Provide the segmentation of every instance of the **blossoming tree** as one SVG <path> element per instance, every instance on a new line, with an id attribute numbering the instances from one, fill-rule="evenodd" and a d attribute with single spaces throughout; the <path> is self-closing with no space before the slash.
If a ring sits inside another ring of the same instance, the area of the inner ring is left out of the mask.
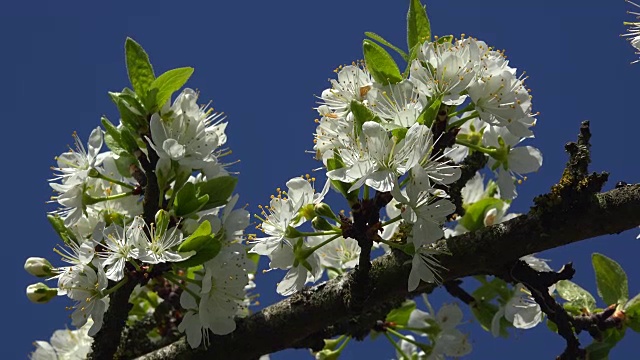
<path id="1" fill-rule="evenodd" d="M 200 93 L 184 87 L 194 69 L 181 67 L 156 76 L 145 50 L 132 39 L 125 40 L 126 62 L 131 88 L 109 93 L 121 116 L 117 122 L 104 117 L 85 142 L 75 135 L 75 147 L 58 156 L 51 185 L 58 208 L 47 215 L 62 244 L 55 250 L 67 264 L 53 264 L 44 258 L 27 258 L 24 269 L 54 286 L 39 282 L 26 288 L 29 300 L 42 304 L 59 295 L 72 300 L 72 330 L 57 330 L 49 341 L 37 341 L 32 359 L 90 358 L 94 359 L 257 358 L 287 348 L 310 348 L 318 359 L 337 359 L 351 340 L 384 335 L 401 359 L 439 359 L 464 356 L 472 351 L 470 338 L 456 327 L 464 320 L 460 306 L 452 303 L 435 310 L 425 295 L 440 287 L 470 308 L 479 326 L 497 336 L 508 336 L 509 328 L 528 329 L 544 323 L 567 343 L 560 359 L 603 359 L 628 331 L 640 331 L 640 296 L 629 294 L 626 274 L 617 262 L 601 254 L 592 254 L 600 300 L 570 280 L 575 272 L 570 263 L 555 271 L 534 253 L 600 235 L 620 232 L 640 225 L 640 186 L 622 184 L 609 192 L 600 192 L 608 174 L 589 173 L 591 135 L 588 122 L 582 122 L 577 141 L 566 145 L 569 158 L 564 173 L 548 194 L 538 196 L 528 214 L 508 213 L 520 182 L 541 167 L 543 158 L 533 139 L 536 116 L 523 74 L 512 67 L 504 54 L 476 37 L 433 36 L 425 9 L 418 0 L 411 0 L 407 18 L 407 47 L 405 51 L 372 32 L 363 43 L 363 60 L 340 68 L 319 97 L 313 149 L 325 182 L 308 175 L 287 180 L 257 215 L 259 234 L 245 232 L 251 216 L 238 202 L 233 164 L 226 162 L 226 117 L 199 103 Z M 274 291 L 289 298 L 257 312 L 252 309 L 257 265 L 260 256 L 268 258 L 270 270 L 283 273 Z M 340 205 L 329 205 L 332 192 L 345 200 L 349 211 L 335 211 Z M 629 23 L 631 44 L 637 48 L 638 23 Z M 594 341 L 583 345 L 576 335 L 586 330 Z M 460 284 L 473 276 L 476 285 Z"/>

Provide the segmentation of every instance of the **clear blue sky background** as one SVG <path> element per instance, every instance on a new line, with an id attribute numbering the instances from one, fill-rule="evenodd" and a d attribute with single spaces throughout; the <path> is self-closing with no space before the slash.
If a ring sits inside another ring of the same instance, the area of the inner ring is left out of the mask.
<path id="1" fill-rule="evenodd" d="M 193 66 L 196 70 L 188 86 L 201 90 L 202 100 L 212 99 L 216 109 L 229 114 L 228 132 L 234 158 L 242 161 L 233 168 L 241 173 L 237 190 L 252 211 L 268 201 L 268 196 L 288 179 L 318 166 L 304 150 L 312 148 L 314 94 L 320 94 L 336 66 L 361 58 L 361 43 L 364 31 L 374 31 L 396 44 L 405 44 L 405 17 L 408 1 L 353 1 L 349 0 L 287 1 L 205 1 L 199 2 L 133 1 L 94 2 L 74 1 L 32 1 L 4 3 L 0 18 L 2 123 L 4 155 L 2 181 L 4 260 L 1 265 L 7 287 L 2 298 L 4 337 L 0 358 L 23 359 L 32 349 L 33 340 L 48 340 L 53 331 L 68 324 L 67 299 L 60 298 L 47 305 L 32 305 L 24 295 L 25 286 L 36 281 L 21 269 L 27 256 L 44 256 L 57 261 L 51 250 L 58 239 L 45 220 L 45 212 L 54 208 L 44 203 L 52 193 L 47 183 L 54 157 L 65 150 L 75 129 L 84 140 L 103 114 L 116 121 L 116 110 L 106 94 L 128 85 L 124 64 L 123 43 L 129 35 L 146 47 L 157 73 L 179 66 Z M 564 143 L 574 140 L 581 120 L 591 119 L 593 135 L 593 171 L 611 171 L 610 189 L 618 181 L 640 182 L 637 150 L 640 128 L 637 112 L 640 76 L 640 64 L 632 66 L 633 50 L 620 36 L 628 7 L 622 0 L 578 1 L 449 0 L 427 3 L 434 34 L 469 34 L 507 52 L 511 65 L 527 72 L 535 111 L 540 111 L 534 144 L 544 153 L 544 166 L 522 186 L 513 209 L 524 213 L 535 195 L 546 192 L 559 177 L 565 164 Z M 631 297 L 640 292 L 637 230 L 600 238 L 540 254 L 556 268 L 572 260 L 577 270 L 576 282 L 596 293 L 590 254 L 597 251 L 614 258 L 629 272 Z M 474 350 L 469 359 L 509 358 L 550 359 L 561 353 L 564 341 L 541 326 L 531 331 L 514 333 L 510 340 L 494 339 L 472 322 L 462 328 L 471 334 Z M 392 347 L 381 341 L 350 345 L 343 358 L 390 359 L 393 355 Z M 284 274 L 276 272 L 258 276 L 262 304 L 276 302 L 275 284 Z M 612 359 L 626 359 L 637 353 L 638 334 L 630 332 L 612 354 Z M 305 358 L 305 351 L 290 351 L 272 356 L 275 360 Z M 440 291 L 433 298 L 436 304 L 452 300 Z"/>

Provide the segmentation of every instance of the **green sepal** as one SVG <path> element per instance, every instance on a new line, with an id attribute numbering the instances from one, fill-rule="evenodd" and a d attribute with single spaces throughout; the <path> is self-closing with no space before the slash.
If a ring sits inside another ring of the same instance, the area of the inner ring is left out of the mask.
<path id="1" fill-rule="evenodd" d="M 592 312 L 596 309 L 596 300 L 590 293 L 578 285 L 568 280 L 561 280 L 557 283 L 556 290 L 561 298 L 565 299 L 568 303 L 564 304 L 566 309 L 568 304 L 571 309 L 575 308 L 579 311 L 582 309 L 586 309 Z"/>
<path id="2" fill-rule="evenodd" d="M 144 97 L 155 79 L 155 75 L 147 54 L 143 48 L 135 41 L 127 36 L 125 44 L 125 53 L 128 75 L 132 86 L 135 91 L 140 97 Z"/>
<path id="3" fill-rule="evenodd" d="M 627 302 L 629 296 L 627 275 L 619 264 L 613 260 L 599 253 L 594 253 L 592 256 L 592 262 L 596 277 L 596 279 L 598 294 L 604 301 L 607 305 L 616 304 L 623 304 Z"/>
<path id="4" fill-rule="evenodd" d="M 317 216 L 312 219 L 312 225 L 314 229 L 321 231 L 325 231 L 334 230 L 334 226 L 327 221 L 327 220 L 322 217 Z"/>
<path id="5" fill-rule="evenodd" d="M 392 310 L 387 314 L 386 318 L 386 322 L 392 322 L 398 325 L 406 326 L 409 320 L 410 315 L 416 308 L 416 303 L 411 300 L 406 300 L 401 306 Z"/>
<path id="6" fill-rule="evenodd" d="M 209 194 L 200 195 L 196 186 L 192 183 L 187 182 L 178 192 L 174 201 L 174 209 L 176 216 L 183 217 L 201 210 L 209 201 Z"/>
<path id="7" fill-rule="evenodd" d="M 459 223 L 463 226 L 468 230 L 472 232 L 484 227 L 484 219 L 485 213 L 492 208 L 501 209 L 504 205 L 503 200 L 495 198 L 486 198 L 470 205 L 465 211 L 465 215 L 459 219 Z"/>
<path id="8" fill-rule="evenodd" d="M 363 52 L 365 61 L 367 68 L 374 79 L 379 83 L 383 85 L 395 84 L 403 80 L 402 75 L 396 63 L 388 52 L 379 45 L 369 40 L 363 40 Z"/>
<path id="9" fill-rule="evenodd" d="M 78 244 L 78 240 L 74 233 L 70 230 L 64 225 L 64 220 L 58 215 L 47 214 L 47 218 L 49 222 L 52 226 L 55 231 L 65 244 L 70 245 L 72 242 Z"/>
<path id="10" fill-rule="evenodd" d="M 411 49 L 420 44 L 426 41 L 430 41 L 431 37 L 430 23 L 426 11 L 426 7 L 421 4 L 420 0 L 411 0 L 407 16 L 407 40 L 408 48 Z"/>
<path id="11" fill-rule="evenodd" d="M 237 178 L 229 176 L 224 176 L 211 179 L 204 182 L 200 182 L 195 185 L 199 196 L 208 195 L 208 200 L 200 210 L 205 210 L 225 205 L 233 192 L 237 183 Z"/>
<path id="12" fill-rule="evenodd" d="M 390 48 L 395 51 L 406 61 L 408 60 L 409 56 L 406 52 L 391 43 L 377 34 L 372 32 L 365 32 L 365 35 L 370 38 Z"/>
<path id="13" fill-rule="evenodd" d="M 170 70 L 157 77 L 150 85 L 149 91 L 146 95 L 144 103 L 150 113 L 156 112 L 159 109 L 169 100 L 174 92 L 182 88 L 193 73 L 194 69 L 190 67 L 183 67 Z"/>

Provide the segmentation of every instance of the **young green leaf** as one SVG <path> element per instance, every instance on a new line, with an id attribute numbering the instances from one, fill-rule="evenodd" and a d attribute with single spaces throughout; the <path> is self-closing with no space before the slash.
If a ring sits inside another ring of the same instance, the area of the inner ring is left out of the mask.
<path id="1" fill-rule="evenodd" d="M 168 228 L 170 221 L 170 216 L 168 212 L 162 209 L 159 209 L 155 216 L 155 234 L 157 237 L 161 237 L 164 235 Z"/>
<path id="2" fill-rule="evenodd" d="M 406 52 L 392 44 L 377 34 L 372 32 L 365 32 L 365 35 L 370 38 L 392 49 L 402 56 L 405 61 L 407 61 L 409 56 Z"/>
<path id="3" fill-rule="evenodd" d="M 415 46 L 425 41 L 430 41 L 431 36 L 430 23 L 427 15 L 425 6 L 421 4 L 420 0 L 411 0 L 409 10 L 407 16 L 407 38 L 408 48 L 411 49 Z"/>
<path id="4" fill-rule="evenodd" d="M 189 237 L 184 240 L 182 244 L 178 247 L 178 251 L 181 252 L 196 251 L 196 254 L 184 261 L 177 263 L 178 266 L 185 267 L 190 267 L 199 265 L 212 258 L 218 253 L 221 247 L 221 243 L 218 238 L 211 233 L 211 225 L 209 221 L 205 220 L 199 226 Z"/>
<path id="5" fill-rule="evenodd" d="M 359 137 L 362 132 L 362 127 L 365 122 L 370 121 L 374 121 L 375 117 L 375 114 L 363 104 L 355 100 L 353 100 L 350 105 L 350 109 L 353 114 L 355 123 L 354 129 L 356 138 Z"/>
<path id="6" fill-rule="evenodd" d="M 183 217 L 196 212 L 203 208 L 209 200 L 209 194 L 200 194 L 197 190 L 196 185 L 188 182 L 179 190 L 174 201 L 174 209 L 177 216 Z"/>
<path id="7" fill-rule="evenodd" d="M 119 110 L 122 124 L 130 129 L 133 133 L 142 133 L 146 131 L 148 126 L 146 120 L 143 115 L 139 113 L 135 106 L 131 105 L 127 100 L 131 99 L 122 93 L 109 92 L 109 94 Z"/>
<path id="8" fill-rule="evenodd" d="M 67 228 L 64 224 L 63 220 L 60 216 L 48 214 L 47 217 L 48 220 L 56 232 L 58 234 L 65 244 L 69 244 L 72 242 L 77 243 L 78 241 L 74 233 Z"/>
<path id="9" fill-rule="evenodd" d="M 595 272 L 598 291 L 598 295 L 602 298 L 607 305 L 616 304 L 624 304 L 628 299 L 628 284 L 627 275 L 619 264 L 613 260 L 599 253 L 594 253 L 592 256 L 592 262 Z"/>
<path id="10" fill-rule="evenodd" d="M 421 113 L 416 120 L 419 124 L 425 125 L 429 127 L 433 124 L 440 109 L 442 102 L 442 96 L 437 98 L 433 99 L 429 107 L 425 108 Z"/>
<path id="11" fill-rule="evenodd" d="M 599 341 L 594 339 L 592 343 L 584 349 L 587 351 L 587 359 L 592 360 L 607 360 L 610 350 L 624 337 L 625 331 L 624 329 L 619 329 L 614 328 L 605 330 L 603 338 Z"/>
<path id="12" fill-rule="evenodd" d="M 474 316 L 478 321 L 483 329 L 487 331 L 491 331 L 493 319 L 498 311 L 498 306 L 488 302 L 484 301 L 477 301 L 470 307 Z M 506 330 L 506 326 L 502 326 L 501 322 L 500 331 L 500 337 L 508 337 L 508 334 Z"/>
<path id="13" fill-rule="evenodd" d="M 364 57 L 367 68 L 375 80 L 383 85 L 394 84 L 402 81 L 402 75 L 396 63 L 386 50 L 379 45 L 369 40 L 363 40 L 363 49 Z"/>
<path id="14" fill-rule="evenodd" d="M 332 186 L 346 198 L 350 203 L 356 201 L 358 194 L 355 190 L 350 193 L 348 191 L 352 185 L 349 183 L 342 182 L 338 180 L 331 180 Z M 345 167 L 345 166 L 337 151 L 334 151 L 334 157 L 327 160 L 327 167 L 328 171 L 339 169 Z"/>
<path id="15" fill-rule="evenodd" d="M 125 44 L 125 53 L 127 69 L 130 81 L 132 86 L 135 91 L 141 98 L 145 97 L 148 90 L 155 79 L 154 71 L 149 61 L 149 57 L 142 47 L 137 42 L 130 38 L 127 38 Z"/>
<path id="16" fill-rule="evenodd" d="M 193 73 L 194 69 L 190 67 L 185 67 L 181 68 L 173 69 L 162 74 L 151 83 L 150 87 L 149 94 L 146 98 L 145 104 L 149 112 L 152 113 L 163 106 L 171 97 L 173 93 L 181 88 L 187 81 Z"/>
<path id="17" fill-rule="evenodd" d="M 486 212 L 493 208 L 500 209 L 504 206 L 504 202 L 500 199 L 492 198 L 485 198 L 473 204 L 467 208 L 465 214 L 459 221 L 460 224 L 470 231 L 475 231 L 483 227 L 484 227 L 484 219 Z"/>
<path id="18" fill-rule="evenodd" d="M 386 319 L 387 322 L 392 322 L 398 325 L 406 326 L 408 322 L 410 315 L 416 308 L 416 303 L 411 300 L 406 300 L 400 307 L 392 310 L 387 314 Z"/>
<path id="19" fill-rule="evenodd" d="M 559 295 L 564 299 L 568 301 L 571 305 L 582 309 L 586 308 L 590 311 L 594 311 L 595 309 L 596 302 L 593 296 L 587 291 L 578 285 L 570 281 L 566 280 L 562 280 L 557 283 L 556 289 Z"/>
<path id="20" fill-rule="evenodd" d="M 235 188 L 237 182 L 236 178 L 229 176 L 220 177 L 214 178 L 205 182 L 200 182 L 195 185 L 200 196 L 208 195 L 208 200 L 201 210 L 209 209 L 225 205 Z"/>
<path id="21" fill-rule="evenodd" d="M 118 155 L 127 154 L 128 150 L 126 149 L 124 144 L 122 143 L 122 139 L 119 131 L 104 115 L 101 119 L 101 122 L 105 130 L 104 142 L 111 151 Z"/>
<path id="22" fill-rule="evenodd" d="M 638 294 L 626 303 L 624 307 L 624 311 L 626 316 L 626 323 L 630 328 L 636 332 L 640 332 L 640 294 Z"/>

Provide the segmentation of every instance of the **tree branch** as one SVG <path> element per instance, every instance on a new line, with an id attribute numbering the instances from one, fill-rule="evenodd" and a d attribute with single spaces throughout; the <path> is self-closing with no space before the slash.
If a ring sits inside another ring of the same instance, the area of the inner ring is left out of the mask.
<path id="1" fill-rule="evenodd" d="M 640 225 L 640 185 L 636 184 L 566 202 L 554 201 L 557 194 L 552 197 L 539 197 L 536 205 L 529 213 L 506 222 L 437 242 L 437 248 L 452 255 L 441 255 L 437 258 L 447 270 L 441 273 L 444 282 L 472 275 L 501 273 L 522 256 L 607 234 L 616 234 Z M 353 274 L 349 274 L 301 291 L 247 318 L 238 320 L 237 329 L 227 336 L 212 336 L 209 348 L 191 350 L 183 339 L 143 357 L 143 359 L 194 359 L 217 358 L 253 359 L 265 354 L 290 348 L 319 332 L 331 337 L 331 325 L 347 320 L 353 316 L 348 305 Z M 366 300 L 364 308 L 372 307 L 400 297 L 407 297 L 431 290 L 436 285 L 423 283 L 414 293 L 408 293 L 406 280 L 410 270 L 406 255 L 394 252 L 374 260 L 370 272 L 372 291 Z"/>

